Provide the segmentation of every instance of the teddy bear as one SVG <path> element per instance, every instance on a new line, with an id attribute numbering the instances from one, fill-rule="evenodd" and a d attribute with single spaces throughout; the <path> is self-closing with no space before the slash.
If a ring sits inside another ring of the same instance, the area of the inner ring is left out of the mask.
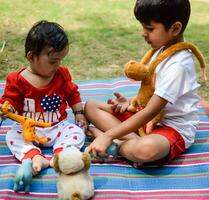
<path id="1" fill-rule="evenodd" d="M 199 62 L 202 69 L 202 76 L 205 81 L 206 79 L 206 74 L 205 70 L 206 66 L 204 59 L 201 53 L 196 46 L 195 47 L 192 43 L 184 42 L 180 42 L 173 45 L 166 49 L 161 53 L 152 61 L 150 63 L 150 60 L 155 52 L 157 51 L 153 49 L 152 49 L 147 52 L 140 62 L 139 62 L 132 60 L 127 63 L 124 68 L 125 75 L 129 78 L 134 80 L 141 81 L 141 85 L 140 89 L 135 97 L 132 98 L 130 104 L 128 108 L 128 111 L 135 112 L 144 108 L 147 104 L 154 92 L 155 77 L 154 72 L 156 68 L 162 61 L 178 52 L 179 51 L 185 49 L 191 50 L 192 52 L 197 58 Z M 164 115 L 164 111 L 163 110 L 158 114 L 149 122 L 146 125 L 147 128 L 151 129 L 162 119 Z M 140 128 L 138 131 L 139 135 L 142 136 L 146 135 L 144 128 Z"/>
<path id="2" fill-rule="evenodd" d="M 57 185 L 57 190 L 59 198 L 65 200 L 85 200 L 91 198 L 94 194 L 94 186 L 93 179 L 88 172 L 89 167 L 90 169 L 91 159 L 90 154 L 86 152 L 82 152 L 78 149 L 76 148 L 72 148 L 74 149 L 65 150 L 54 156 L 54 161 L 53 159 L 54 167 L 55 171 L 59 173 Z"/>

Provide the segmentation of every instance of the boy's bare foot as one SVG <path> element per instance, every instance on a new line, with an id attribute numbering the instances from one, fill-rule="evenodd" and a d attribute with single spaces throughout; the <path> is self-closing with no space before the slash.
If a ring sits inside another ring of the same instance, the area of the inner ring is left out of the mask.
<path id="1" fill-rule="evenodd" d="M 50 164 L 48 160 L 42 156 L 40 155 L 35 155 L 32 160 L 32 171 L 33 175 L 37 175 L 42 169 L 49 167 L 49 163 Z"/>
<path id="2" fill-rule="evenodd" d="M 94 138 L 98 137 L 101 133 L 102 134 L 104 133 L 95 127 L 89 126 L 87 130 L 87 133 L 86 134 L 91 137 Z"/>
<path id="3" fill-rule="evenodd" d="M 105 133 L 101 131 L 95 127 L 88 127 L 87 135 L 93 138 L 95 138 L 99 136 L 99 135 Z M 117 139 L 112 140 L 119 145 L 124 141 Z"/>

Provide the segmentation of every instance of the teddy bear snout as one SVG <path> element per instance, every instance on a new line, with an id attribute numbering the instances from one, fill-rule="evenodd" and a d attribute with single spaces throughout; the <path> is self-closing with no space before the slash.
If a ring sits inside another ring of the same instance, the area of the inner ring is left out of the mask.
<path id="1" fill-rule="evenodd" d="M 59 168 L 60 172 L 61 172 L 67 175 L 68 174 L 70 174 L 78 172 L 82 170 L 85 166 L 85 165 L 82 159 L 82 153 L 79 151 L 64 151 L 59 153 L 63 155 L 59 155 Z M 68 159 L 69 157 L 71 158 L 70 160 Z"/>

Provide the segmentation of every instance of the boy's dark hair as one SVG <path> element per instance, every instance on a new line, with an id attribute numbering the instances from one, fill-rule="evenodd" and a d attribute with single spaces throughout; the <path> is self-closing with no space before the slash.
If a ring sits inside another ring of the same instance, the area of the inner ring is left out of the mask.
<path id="1" fill-rule="evenodd" d="M 190 4 L 189 0 L 137 0 L 135 5 L 134 12 L 136 19 L 140 21 L 140 23 L 149 24 L 153 21 L 158 23 L 162 23 L 167 31 L 168 30 L 172 25 L 174 22 L 178 21 L 182 23 L 182 28 L 181 33 L 183 33 L 186 27 L 190 17 Z"/>
<path id="2" fill-rule="evenodd" d="M 33 26 L 28 33 L 25 43 L 25 54 L 27 57 L 27 53 L 30 51 L 35 55 L 39 55 L 43 49 L 43 48 L 47 46 L 52 47 L 56 50 L 54 51 L 60 51 L 66 47 L 69 43 L 68 38 L 62 27 L 58 24 L 54 22 L 49 22 L 45 20 L 42 20 L 33 25 Z"/>

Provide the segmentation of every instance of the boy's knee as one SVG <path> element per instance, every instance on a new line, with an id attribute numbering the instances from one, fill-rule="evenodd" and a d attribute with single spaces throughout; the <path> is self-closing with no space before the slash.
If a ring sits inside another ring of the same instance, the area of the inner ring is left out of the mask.
<path id="1" fill-rule="evenodd" d="M 95 106 L 95 100 L 94 99 L 90 99 L 86 101 L 88 102 L 85 103 L 85 109 L 84 107 L 85 112 L 86 112 L 94 107 L 92 106 Z"/>
<path id="2" fill-rule="evenodd" d="M 147 140 L 143 141 L 144 140 L 133 139 L 135 140 L 130 140 L 128 145 L 121 145 L 120 152 L 122 156 L 123 154 L 126 158 L 126 153 L 128 157 L 128 155 L 132 154 L 133 160 L 133 161 L 146 162 L 150 161 L 154 159 L 158 153 L 158 151 L 155 144 L 151 141 Z M 130 149 L 127 149 L 128 148 Z"/>
<path id="3" fill-rule="evenodd" d="M 152 140 L 147 140 L 143 141 L 143 139 L 137 146 L 136 144 L 136 149 L 135 154 L 136 158 L 139 158 L 137 159 L 144 161 L 142 162 L 147 162 L 155 160 L 156 156 L 159 154 L 159 150 L 156 145 L 156 143 Z"/>

